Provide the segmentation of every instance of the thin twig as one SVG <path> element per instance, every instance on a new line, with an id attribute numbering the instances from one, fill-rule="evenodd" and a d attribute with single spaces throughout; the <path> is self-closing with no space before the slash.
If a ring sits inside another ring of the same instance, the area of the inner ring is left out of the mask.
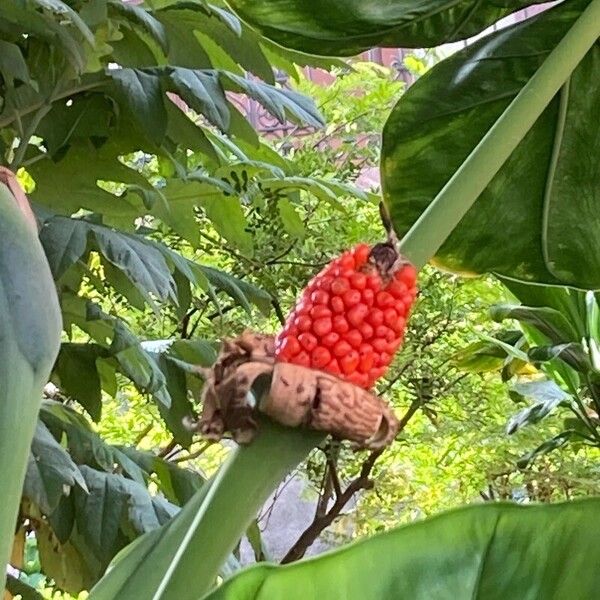
<path id="1" fill-rule="evenodd" d="M 351 481 L 342 492 L 337 481 L 338 490 L 333 505 L 325 512 L 321 514 L 316 514 L 312 522 L 303 532 L 281 561 L 282 564 L 293 562 L 303 557 L 308 549 L 328 526 L 335 520 L 357 492 L 373 488 L 374 484 L 371 473 L 377 460 L 383 452 L 383 448 L 370 453 L 363 463 L 358 477 Z M 421 400 L 415 399 L 399 422 L 398 434 L 400 434 L 414 415 L 422 405 Z M 329 476 L 329 479 L 335 485 Z"/>

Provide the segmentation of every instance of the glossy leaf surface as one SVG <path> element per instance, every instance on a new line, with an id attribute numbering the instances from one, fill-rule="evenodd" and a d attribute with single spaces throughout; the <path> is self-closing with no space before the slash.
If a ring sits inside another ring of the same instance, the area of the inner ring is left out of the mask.
<path id="1" fill-rule="evenodd" d="M 444 267 L 461 272 L 495 272 L 523 280 L 591 287 L 600 286 L 600 252 L 595 241 L 598 225 L 597 158 L 599 150 L 598 120 L 600 48 L 595 44 L 563 87 L 441 248 L 435 260 Z M 584 0 L 575 0 L 560 5 L 525 22 L 490 35 L 439 64 L 412 87 L 396 106 L 385 127 L 382 166 L 384 192 L 399 235 L 405 233 L 434 198 L 556 46 L 589 3 Z"/>
<path id="2" fill-rule="evenodd" d="M 506 2 L 463 0 L 428 0 L 417 2 L 406 0 L 387 1 L 383 0 L 319 0 L 317 11 L 315 2 L 300 0 L 233 0 L 230 4 L 239 15 L 266 36 L 284 46 L 319 55 L 344 56 L 356 54 L 373 47 L 429 47 L 470 37 L 511 12 L 536 2 L 529 0 L 514 0 Z"/>
<path id="3" fill-rule="evenodd" d="M 599 561 L 600 555 L 596 542 L 600 529 L 595 523 L 600 509 L 600 500 L 595 499 L 565 504 L 526 507 L 507 504 L 490 504 L 463 508 L 385 533 L 319 557 L 284 566 L 264 564 L 247 569 L 207 596 L 206 600 L 265 600 L 275 598 L 290 600 L 316 600 L 324 598 L 344 598 L 348 600 L 376 600 L 398 598 L 417 600 L 469 600 L 482 597 L 487 600 L 555 598 L 593 598 L 600 583 L 599 574 L 589 567 L 589 561 Z"/>

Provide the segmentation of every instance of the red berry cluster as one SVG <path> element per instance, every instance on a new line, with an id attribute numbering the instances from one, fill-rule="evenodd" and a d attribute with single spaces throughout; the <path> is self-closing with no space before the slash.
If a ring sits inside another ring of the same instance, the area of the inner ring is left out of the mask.
<path id="1" fill-rule="evenodd" d="M 416 295 L 416 269 L 407 263 L 384 279 L 371 259 L 371 247 L 362 243 L 333 261 L 309 282 L 277 338 L 275 355 L 277 360 L 325 371 L 345 379 L 368 390 L 383 375 L 402 342 L 407 318 Z"/>

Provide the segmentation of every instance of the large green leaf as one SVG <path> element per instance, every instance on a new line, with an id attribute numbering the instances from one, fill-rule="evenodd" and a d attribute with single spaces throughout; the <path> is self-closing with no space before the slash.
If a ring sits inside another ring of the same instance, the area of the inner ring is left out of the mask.
<path id="1" fill-rule="evenodd" d="M 600 286 L 600 250 L 595 240 L 598 227 L 597 156 L 600 150 L 599 122 L 594 116 L 600 109 L 600 47 L 595 44 L 572 74 L 560 94 L 556 96 L 439 251 L 436 260 L 444 267 L 463 272 L 497 272 L 520 279 L 594 287 Z M 412 87 L 396 106 L 385 127 L 382 163 L 384 193 L 399 235 L 404 234 L 443 187 L 518 93 L 538 69 L 588 4 L 588 0 L 575 0 L 562 4 L 525 22 L 490 35 L 439 64 Z"/>
<path id="2" fill-rule="evenodd" d="M 117 447 L 106 444 L 98 434 L 93 431 L 83 416 L 71 409 L 53 401 L 44 401 L 40 413 L 41 422 L 52 432 L 56 439 L 65 439 L 66 446 L 73 461 L 80 465 L 84 464 L 104 472 L 111 473 L 118 467 L 119 471 L 132 480 L 142 485 L 146 482 L 141 468 Z M 80 478 L 75 480 L 85 490 L 85 485 Z"/>
<path id="3" fill-rule="evenodd" d="M 242 572 L 206 598 L 212 600 L 253 600 L 278 598 L 309 600 L 325 598 L 372 600 L 407 598 L 414 600 L 470 600 L 474 598 L 489 600 L 536 600 L 544 598 L 587 599 L 597 596 L 600 575 L 588 566 L 600 559 L 600 550 L 596 542 L 600 529 L 596 524 L 600 508 L 600 500 L 594 499 L 556 505 L 522 506 L 506 504 L 491 504 L 463 508 L 382 534 L 320 557 L 285 566 L 259 565 Z"/>
<path id="4" fill-rule="evenodd" d="M 0 437 L 0 478 L 3 488 L 0 512 L 0 589 L 3 589 L 5 566 L 9 557 L 30 447 L 36 424 L 36 416 L 41 400 L 42 391 L 58 352 L 61 326 L 60 315 L 54 283 L 30 213 L 28 221 L 26 198 L 21 196 L 20 205 L 3 182 L 0 186 L 0 419 L 2 430 Z M 17 181 L 4 171 L 3 175 L 13 186 Z"/>
<path id="5" fill-rule="evenodd" d="M 286 47 L 324 56 L 347 56 L 359 53 L 372 47 L 429 47 L 470 37 L 509 13 L 531 4 L 535 4 L 537 0 L 509 0 L 504 2 L 467 0 L 424 0 L 417 3 L 405 0 L 320 0 L 318 7 L 313 3 L 302 0 L 231 0 L 229 3 L 239 15 L 266 36 Z"/>
<path id="6" fill-rule="evenodd" d="M 34 502 L 46 514 L 52 513 L 57 507 L 62 495 L 68 495 L 73 487 L 78 485 L 86 492 L 88 491 L 84 480 L 79 470 L 66 451 L 56 440 L 43 422 L 38 421 L 35 434 L 32 443 L 31 452 L 28 463 L 23 493 L 25 497 Z"/>

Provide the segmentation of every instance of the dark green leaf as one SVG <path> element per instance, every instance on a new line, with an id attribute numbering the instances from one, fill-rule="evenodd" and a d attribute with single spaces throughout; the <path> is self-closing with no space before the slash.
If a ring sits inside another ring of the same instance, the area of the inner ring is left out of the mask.
<path id="1" fill-rule="evenodd" d="M 488 600 L 504 600 L 510 598 L 591 598 L 596 594 L 598 575 L 589 566 L 590 557 L 582 558 L 580 551 L 583 546 L 598 560 L 596 515 L 600 510 L 600 501 L 595 499 L 554 505 L 524 506 L 502 503 L 490 503 L 462 508 L 381 534 L 319 557 L 282 566 L 263 564 L 247 569 L 207 596 L 206 600 L 265 600 L 275 598 L 290 600 L 329 598 L 372 600 L 409 598 L 413 600 L 484 598 Z"/>
<path id="2" fill-rule="evenodd" d="M 182 506 L 205 484 L 205 478 L 200 474 L 190 469 L 182 468 L 175 464 L 161 458 L 150 452 L 143 452 L 133 448 L 124 446 L 119 449 L 141 467 L 148 475 L 155 474 L 158 479 L 160 489 L 167 499 L 177 505 Z"/>
<path id="3" fill-rule="evenodd" d="M 94 234 L 100 251 L 113 265 L 122 270 L 151 303 L 151 298 L 148 293 L 163 301 L 169 299 L 176 302 L 175 285 L 170 272 L 160 252 L 140 238 L 133 235 L 123 234 L 107 228 L 93 227 L 92 230 Z"/>
<path id="4" fill-rule="evenodd" d="M 173 434 L 175 441 L 185 448 L 189 448 L 192 442 L 192 432 L 184 423 L 192 421 L 195 415 L 191 401 L 188 395 L 188 388 L 187 384 L 186 373 L 179 368 L 177 364 L 167 360 L 165 356 L 157 357 L 159 367 L 163 373 L 167 384 L 167 388 L 171 401 L 169 408 L 161 404 L 158 405 L 161 415 L 169 429 Z"/>
<path id="5" fill-rule="evenodd" d="M 544 362 L 559 358 L 572 368 L 581 373 L 586 373 L 593 369 L 589 356 L 580 343 L 567 343 L 553 346 L 539 346 L 530 349 L 528 353 L 529 359 L 533 362 Z"/>
<path id="6" fill-rule="evenodd" d="M 0 72 L 6 81 L 12 84 L 15 79 L 25 83 L 30 82 L 29 70 L 18 45 L 0 39 Z"/>
<path id="7" fill-rule="evenodd" d="M 46 516 L 50 514 L 56 509 L 60 500 L 64 495 L 68 495 L 73 487 L 80 486 L 83 491 L 87 492 L 86 484 L 79 470 L 67 452 L 56 440 L 43 422 L 38 422 L 31 449 L 23 491 L 24 495 L 38 506 Z"/>
<path id="8" fill-rule="evenodd" d="M 579 341 L 578 332 L 564 315 L 555 309 L 544 307 L 530 307 L 517 305 L 503 304 L 494 306 L 490 310 L 490 314 L 493 319 L 498 322 L 508 319 L 515 319 L 521 322 L 534 326 L 542 333 L 549 338 L 551 342 L 558 344 L 571 341 Z"/>
<path id="9" fill-rule="evenodd" d="M 169 44 L 164 27 L 156 18 L 145 9 L 130 3 L 124 3 L 119 0 L 111 0 L 110 5 L 111 9 L 120 14 L 126 17 L 130 20 L 139 23 L 160 45 L 163 50 L 167 53 Z"/>
<path id="10" fill-rule="evenodd" d="M 145 483 L 144 475 L 137 465 L 117 448 L 106 444 L 96 432 L 92 431 L 86 420 L 76 412 L 58 403 L 47 401 L 41 406 L 40 419 L 56 437 L 66 436 L 67 448 L 72 458 L 77 464 L 89 466 L 110 473 L 114 471 L 116 464 L 129 477 L 141 485 Z"/>
<path id="11" fill-rule="evenodd" d="M 283 46 L 314 54 L 329 56 L 351 56 L 373 47 L 428 47 L 471 37 L 507 14 L 529 4 L 534 4 L 536 0 L 516 0 L 500 3 L 489 0 L 482 1 L 468 0 L 426 0 L 418 3 L 377 0 L 366 2 L 359 0 L 321 0 L 317 6 L 303 0 L 233 0 L 229 3 L 241 17 L 267 36 Z"/>
<path id="12" fill-rule="evenodd" d="M 162 254 L 153 243 L 149 243 L 141 236 L 118 231 L 114 229 L 82 220 L 56 216 L 45 222 L 41 234 L 41 239 L 48 254 L 51 266 L 56 277 L 60 276 L 75 262 L 80 259 L 86 248 L 88 236 L 92 235 L 98 249 L 111 264 L 122 271 L 144 296 L 149 304 L 153 305 L 153 297 L 161 301 L 171 300 L 176 302 L 175 284 L 168 266 Z"/>
<path id="13" fill-rule="evenodd" d="M 83 256 L 87 246 L 87 229 L 81 226 L 81 220 L 55 218 L 49 220 L 44 223 L 40 232 L 40 239 L 45 250 L 48 261 L 54 277 L 58 279 L 75 263 Z"/>
<path id="14" fill-rule="evenodd" d="M 99 560 L 106 564 L 129 540 L 122 530 L 123 523 L 132 528 L 133 538 L 157 528 L 170 518 L 162 512 L 163 504 L 156 504 L 144 486 L 115 474 L 99 472 L 82 465 L 81 470 L 89 489 L 89 494 L 75 493 L 75 503 L 77 510 L 77 519 L 78 529 Z M 172 509 L 171 516 L 176 511 Z"/>
<path id="15" fill-rule="evenodd" d="M 243 307 L 249 312 L 251 311 L 250 303 L 255 304 L 263 314 L 268 315 L 271 310 L 271 297 L 268 293 L 253 285 L 214 268 L 205 266 L 200 266 L 201 270 L 206 276 L 210 283 L 216 288 L 222 290 L 231 296 L 239 305 Z"/>
<path id="16" fill-rule="evenodd" d="M 94 344 L 85 344 L 63 343 L 54 371 L 58 378 L 58 385 L 66 395 L 80 403 L 86 410 L 92 419 L 96 422 L 100 421 L 102 407 L 101 388 L 101 383 L 96 364 L 97 359 L 107 354 L 101 347 Z"/>
<path id="17" fill-rule="evenodd" d="M 491 371 L 496 371 L 502 368 L 509 356 L 505 350 L 497 344 L 486 340 L 480 340 L 469 345 L 453 355 L 452 358 L 453 363 L 461 370 L 476 373 Z M 495 335 L 496 338 L 511 346 L 519 346 L 523 339 L 523 335 L 521 331 L 506 331 Z"/>
<path id="18" fill-rule="evenodd" d="M 109 70 L 108 73 L 112 79 L 115 95 L 121 104 L 127 108 L 130 117 L 134 119 L 140 130 L 158 145 L 164 138 L 167 127 L 167 116 L 164 104 L 165 100 L 159 78 L 152 74 L 146 73 L 138 69 L 123 68 Z"/>
<path id="19" fill-rule="evenodd" d="M 76 11 L 75 11 L 67 4 L 59 0 L 33 0 L 34 3 L 43 8 L 62 16 L 66 16 L 77 28 L 92 47 L 95 43 L 94 35 Z"/>
<path id="20" fill-rule="evenodd" d="M 118 321 L 115 324 L 115 336 L 109 350 L 119 364 L 120 368 L 136 385 L 139 389 L 152 394 L 156 400 L 166 408 L 172 406 L 165 378 L 152 356 L 142 348 L 138 339 L 126 328 L 122 322 Z"/>
<path id="21" fill-rule="evenodd" d="M 237 92 L 244 93 L 258 102 L 283 124 L 288 117 L 298 123 L 305 124 L 319 128 L 325 125 L 322 117 L 312 101 L 304 95 L 285 88 L 280 88 L 257 81 L 242 77 L 226 72 L 221 72 L 221 80 L 226 88 Z"/>
<path id="22" fill-rule="evenodd" d="M 537 457 L 542 456 L 562 447 L 568 443 L 580 437 L 580 433 L 575 430 L 567 430 L 546 441 L 532 451 L 526 454 L 517 461 L 517 466 L 522 469 L 527 468 Z"/>
<path id="23" fill-rule="evenodd" d="M 173 68 L 169 74 L 170 90 L 178 94 L 196 112 L 206 117 L 208 121 L 223 131 L 228 131 L 230 123 L 230 113 L 227 101 L 217 73 L 212 71 L 204 71 L 180 68 Z"/>
<path id="24" fill-rule="evenodd" d="M 595 237 L 599 226 L 593 157 L 600 151 L 599 121 L 593 116 L 599 112 L 600 92 L 600 47 L 596 44 L 577 67 L 561 95 L 553 100 L 439 251 L 436 260 L 446 268 L 462 272 L 495 272 L 519 279 L 548 283 L 564 283 L 584 287 L 600 287 L 600 253 Z M 385 198 L 390 207 L 397 232 L 401 236 L 408 230 L 539 67 L 587 5 L 587 0 L 574 0 L 559 5 L 527 21 L 491 34 L 440 63 L 408 90 L 394 109 L 385 127 L 382 157 L 382 177 Z"/>

